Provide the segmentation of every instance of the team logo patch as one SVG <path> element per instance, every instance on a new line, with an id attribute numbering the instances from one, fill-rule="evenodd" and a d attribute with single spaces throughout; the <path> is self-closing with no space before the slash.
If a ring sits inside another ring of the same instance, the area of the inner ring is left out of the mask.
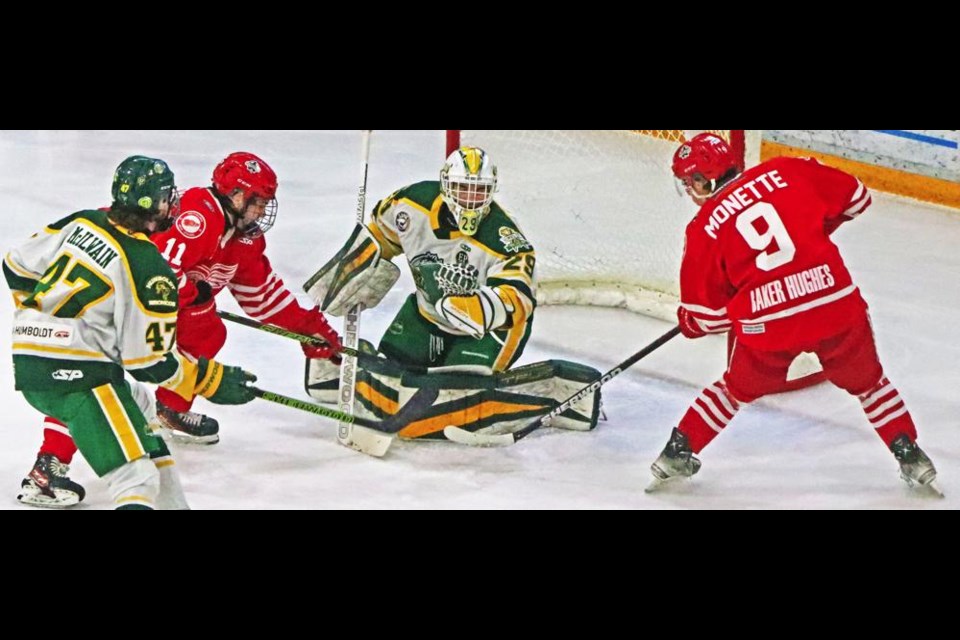
<path id="1" fill-rule="evenodd" d="M 523 235 L 515 229 L 503 226 L 499 230 L 499 239 L 508 253 L 514 253 L 523 250 L 532 250 L 532 247 Z"/>
<path id="2" fill-rule="evenodd" d="M 680 149 L 678 153 L 678 157 L 682 160 L 686 160 L 690 155 L 692 151 L 691 147 L 685 143 Z"/>
<path id="3" fill-rule="evenodd" d="M 260 173 L 261 169 L 260 165 L 257 161 L 253 160 L 248 160 L 244 163 L 248 172 L 253 174 Z"/>
<path id="4" fill-rule="evenodd" d="M 405 212 L 402 211 L 397 214 L 396 219 L 396 225 L 399 232 L 405 232 L 409 227 L 410 220 L 409 215 Z"/>
<path id="5" fill-rule="evenodd" d="M 147 300 L 146 304 L 151 307 L 169 307 L 176 308 L 177 301 L 171 299 L 176 291 L 176 287 L 173 281 L 169 278 L 165 276 L 155 276 L 147 282 L 146 287 L 152 298 Z"/>
<path id="6" fill-rule="evenodd" d="M 198 238 L 204 233 L 206 226 L 206 221 L 204 217 L 195 211 L 189 211 L 178 216 L 176 220 L 176 226 L 178 230 L 185 238 L 192 239 Z"/>
<path id="7" fill-rule="evenodd" d="M 429 263 L 442 263 L 442 261 L 436 253 L 431 252 L 427 252 L 413 257 L 409 262 L 415 285 L 418 289 L 422 290 L 424 286 L 424 282 L 423 277 L 420 271 L 420 266 Z"/>

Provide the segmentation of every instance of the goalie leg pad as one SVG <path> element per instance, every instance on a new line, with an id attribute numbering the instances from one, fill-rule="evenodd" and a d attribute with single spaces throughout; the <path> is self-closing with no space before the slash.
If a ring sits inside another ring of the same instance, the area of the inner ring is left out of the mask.
<path id="1" fill-rule="evenodd" d="M 316 359 L 306 358 L 305 379 L 305 389 L 308 395 L 319 402 L 329 404 L 337 404 L 339 400 L 339 394 L 340 364 L 327 359 Z M 359 352 L 375 356 L 378 352 L 369 341 L 359 339 Z"/>
<path id="2" fill-rule="evenodd" d="M 357 303 L 368 309 L 376 307 L 393 287 L 400 276 L 399 268 L 388 260 L 381 259 L 381 247 L 369 231 L 361 225 L 357 225 L 344 247 L 304 284 L 305 291 L 317 302 L 324 313 L 340 318 Z"/>
<path id="3" fill-rule="evenodd" d="M 356 393 L 356 415 L 375 420 L 383 420 L 398 413 L 421 388 L 430 387 L 438 389 L 437 397 L 431 405 L 417 412 L 397 435 L 407 439 L 444 439 L 443 428 L 450 425 L 487 433 L 510 433 L 552 410 L 579 390 L 600 378 L 600 372 L 590 367 L 560 360 L 541 362 L 499 374 L 485 375 L 476 373 L 477 367 L 447 367 L 430 369 L 429 375 L 412 373 L 390 360 L 383 359 L 374 361 L 358 369 Z M 552 420 L 550 426 L 585 431 L 596 427 L 600 411 L 600 393 L 599 389 L 582 398 L 572 407 Z M 317 392 L 308 387 L 309 395 L 319 399 Z M 335 387 L 330 397 L 336 399 Z"/>
<path id="4" fill-rule="evenodd" d="M 600 371 L 586 365 L 562 360 L 552 360 L 527 365 L 499 374 L 501 388 L 517 393 L 540 395 L 555 400 L 555 407 L 587 386 L 599 380 L 602 375 Z M 599 388 L 581 398 L 566 411 L 549 422 L 549 426 L 570 430 L 587 431 L 594 429 L 597 425 L 601 407 L 601 391 Z"/>

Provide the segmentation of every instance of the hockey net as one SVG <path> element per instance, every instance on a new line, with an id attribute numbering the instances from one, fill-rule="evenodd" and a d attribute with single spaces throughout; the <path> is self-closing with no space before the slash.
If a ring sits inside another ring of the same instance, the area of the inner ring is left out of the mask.
<path id="1" fill-rule="evenodd" d="M 693 202 L 677 192 L 669 165 L 678 145 L 701 130 L 465 130 L 448 134 L 448 150 L 465 143 L 483 147 L 499 168 L 500 186 L 497 201 L 510 213 L 535 245 L 538 257 L 539 303 L 620 307 L 669 320 L 675 319 L 680 261 L 684 242 L 684 227 L 695 212 Z M 753 141 L 748 131 L 713 131 L 728 140 L 743 162 L 750 163 Z"/>

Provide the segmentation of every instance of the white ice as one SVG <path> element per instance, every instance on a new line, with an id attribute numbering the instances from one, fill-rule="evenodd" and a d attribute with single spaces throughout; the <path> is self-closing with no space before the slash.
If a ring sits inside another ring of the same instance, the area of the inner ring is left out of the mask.
<path id="1" fill-rule="evenodd" d="M 957 508 L 960 504 L 960 418 L 957 403 L 960 311 L 960 214 L 875 193 L 873 208 L 834 236 L 871 307 L 882 360 L 918 423 L 920 442 L 937 465 L 946 500 L 909 489 L 898 477 L 897 463 L 869 427 L 856 400 L 829 385 L 763 400 L 743 410 L 730 427 L 702 453 L 703 469 L 694 479 L 647 496 L 648 469 L 691 400 L 723 371 L 724 344 L 718 337 L 694 342 L 677 338 L 603 388 L 608 421 L 589 434 L 545 428 L 508 448 L 478 449 L 447 443 L 396 442 L 385 459 L 372 459 L 336 444 L 333 422 L 260 400 L 242 407 L 219 407 L 199 400 L 194 407 L 220 420 L 222 443 L 209 447 L 174 446 L 188 498 L 196 509 L 742 509 L 902 509 Z M 0 187 L 4 211 L 3 252 L 46 225 L 74 211 L 108 204 L 112 170 L 125 156 L 136 153 L 162 157 L 174 167 L 181 188 L 208 183 L 213 166 L 230 151 L 248 150 L 266 157 L 280 176 L 278 223 L 267 235 L 269 257 L 288 285 L 307 303 L 299 285 L 338 248 L 353 227 L 359 174 L 359 131 L 136 131 L 4 131 L 0 133 Z M 534 334 L 520 363 L 563 357 L 607 370 L 670 328 L 667 323 L 615 310 L 552 307 L 538 310 Z M 9 339 L 0 339 L 0 508 L 27 509 L 14 500 L 21 480 L 32 464 L 41 440 L 40 417 L 13 388 Z M 436 177 L 443 155 L 440 131 L 376 131 L 371 151 L 368 205 L 408 182 Z M 243 327 L 229 326 L 229 339 L 220 359 L 255 371 L 261 387 L 302 398 L 302 355 L 296 343 Z M 394 291 L 379 308 L 363 313 L 361 334 L 375 344 L 411 285 L 405 274 L 403 291 Z M 87 487 L 87 499 L 76 509 L 108 509 L 113 506 L 103 485 L 78 454 L 71 468 L 72 477 Z M 9 336 L 13 302 L 0 295 L 0 333 Z M 222 308 L 239 312 L 228 293 L 218 299 Z M 511 177 L 504 175 L 501 192 L 509 194 Z"/>

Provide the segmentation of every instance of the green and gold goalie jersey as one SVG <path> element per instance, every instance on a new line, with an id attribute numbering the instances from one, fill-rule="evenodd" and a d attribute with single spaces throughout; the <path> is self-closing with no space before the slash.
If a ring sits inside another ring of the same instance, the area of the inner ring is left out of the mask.
<path id="1" fill-rule="evenodd" d="M 425 181 L 401 189 L 377 204 L 369 228 L 382 247 L 384 257 L 390 258 L 401 253 L 405 253 L 417 285 L 418 308 L 423 316 L 448 333 L 462 334 L 444 322 L 425 289 L 418 268 L 425 263 L 441 263 L 459 266 L 471 283 L 476 278 L 476 287 L 490 287 L 506 303 L 511 315 L 506 326 L 521 329 L 532 316 L 536 303 L 535 251 L 512 218 L 494 201 L 473 237 L 461 233 L 443 199 L 439 181 Z M 472 291 L 462 291 L 459 295 L 468 294 Z"/>
<path id="2" fill-rule="evenodd" d="M 121 380 L 124 368 L 141 381 L 164 381 L 177 374 L 178 360 L 169 352 L 174 345 L 177 308 L 177 284 L 171 270 L 154 245 L 144 234 L 130 232 L 109 222 L 104 211 L 80 211 L 46 228 L 4 257 L 4 274 L 17 302 L 13 325 L 13 353 L 17 388 L 24 390 L 61 390 L 71 392 Z"/>

